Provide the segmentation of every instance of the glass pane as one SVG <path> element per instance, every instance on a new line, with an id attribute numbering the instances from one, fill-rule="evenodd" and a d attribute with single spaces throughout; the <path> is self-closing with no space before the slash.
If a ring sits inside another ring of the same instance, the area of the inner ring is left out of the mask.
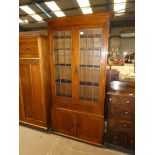
<path id="1" fill-rule="evenodd" d="M 71 32 L 69 31 L 54 31 L 53 34 L 53 56 L 55 68 L 54 72 L 55 82 L 56 96 L 69 97 L 71 98 L 72 96 L 72 49 L 72 39 Z"/>
<path id="2" fill-rule="evenodd" d="M 101 52 L 102 40 L 102 29 L 87 29 L 83 30 L 80 30 L 79 33 L 79 39 L 80 41 L 79 50 L 80 58 L 79 56 L 80 71 L 79 86 L 80 84 L 79 91 L 79 96 L 80 100 L 87 102 L 91 101 L 92 102 L 98 102 L 99 100 L 99 93 L 100 69 Z"/>
<path id="3" fill-rule="evenodd" d="M 70 84 L 65 85 L 67 86 L 66 90 L 67 88 L 67 96 L 70 97 L 72 96 L 72 85 Z"/>
<path id="4" fill-rule="evenodd" d="M 86 87 L 84 85 L 80 85 L 80 90 L 79 88 L 80 92 L 79 90 L 80 97 L 80 100 L 85 100 L 86 94 Z"/>
<path id="5" fill-rule="evenodd" d="M 99 97 L 99 88 L 97 87 L 93 87 L 93 101 L 98 101 Z"/>
<path id="6" fill-rule="evenodd" d="M 72 62 L 72 52 L 70 50 L 66 50 L 65 53 L 65 60 L 67 65 L 68 63 L 68 65 L 72 63 L 71 60 Z"/>
<path id="7" fill-rule="evenodd" d="M 92 87 L 91 86 L 87 86 L 86 89 L 86 101 L 92 101 Z"/>

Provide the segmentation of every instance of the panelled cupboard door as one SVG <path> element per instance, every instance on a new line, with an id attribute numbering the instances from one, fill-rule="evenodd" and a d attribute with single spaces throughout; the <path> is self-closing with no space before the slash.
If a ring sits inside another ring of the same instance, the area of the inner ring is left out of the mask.
<path id="1" fill-rule="evenodd" d="M 21 87 L 22 91 L 21 89 L 23 99 L 22 99 L 24 107 L 25 119 L 28 121 L 35 120 L 40 122 L 44 122 L 45 120 L 44 108 L 42 97 L 42 93 L 41 80 L 39 60 L 34 60 L 30 59 L 28 60 L 20 60 L 20 73 Z"/>
<path id="2" fill-rule="evenodd" d="M 88 114 L 79 113 L 78 115 L 77 113 L 77 137 L 81 138 L 79 139 L 84 139 L 92 142 L 102 144 L 103 142 L 103 133 L 104 127 L 103 127 L 104 125 L 103 120 L 104 122 L 104 118 L 100 116 L 96 116 Z"/>
<path id="3" fill-rule="evenodd" d="M 53 127 L 54 131 L 58 132 L 72 136 L 75 136 L 75 118 L 76 116 L 74 112 L 62 109 L 54 108 L 52 110 L 53 123 Z"/>

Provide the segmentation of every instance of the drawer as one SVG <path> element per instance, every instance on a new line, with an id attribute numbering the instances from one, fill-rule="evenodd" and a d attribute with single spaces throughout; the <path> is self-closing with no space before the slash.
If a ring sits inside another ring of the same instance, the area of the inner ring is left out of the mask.
<path id="1" fill-rule="evenodd" d="M 126 134 L 121 133 L 116 131 L 113 131 L 109 130 L 107 134 L 107 139 L 108 143 L 121 146 L 127 146 L 127 138 Z"/>
<path id="2" fill-rule="evenodd" d="M 118 106 L 125 109 L 125 108 L 128 109 L 128 108 L 132 110 L 134 109 L 135 105 L 135 98 L 134 97 L 130 97 L 118 96 L 113 96 L 115 95 L 109 97 L 109 101 L 112 107 L 113 106 Z"/>
<path id="3" fill-rule="evenodd" d="M 122 132 L 118 132 L 114 130 L 108 130 L 107 134 L 107 138 L 106 141 L 111 144 L 117 145 L 122 147 L 130 149 L 134 149 L 135 147 L 135 138 L 133 137 L 136 137 L 132 134 L 127 134 Z"/>
<path id="4" fill-rule="evenodd" d="M 129 133 L 133 133 L 134 131 L 134 125 L 135 127 L 134 121 L 123 121 L 117 120 L 117 121 L 114 119 L 109 119 L 108 123 L 108 127 L 117 131 Z"/>
<path id="5" fill-rule="evenodd" d="M 113 118 L 117 120 L 134 120 L 135 118 L 135 113 L 134 108 L 130 107 L 132 106 L 128 107 L 124 106 L 124 107 L 117 105 L 113 105 L 112 107 L 109 103 L 109 106 L 108 117 Z"/>
<path id="6" fill-rule="evenodd" d="M 135 149 L 135 139 L 136 138 L 132 137 L 129 136 L 127 140 L 127 142 L 126 147 L 130 149 Z"/>

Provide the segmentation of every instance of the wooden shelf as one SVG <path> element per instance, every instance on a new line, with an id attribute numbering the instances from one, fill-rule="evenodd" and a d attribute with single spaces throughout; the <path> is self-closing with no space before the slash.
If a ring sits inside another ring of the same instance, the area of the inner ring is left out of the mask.
<path id="1" fill-rule="evenodd" d="M 99 83 L 86 82 L 80 81 L 80 85 L 89 86 L 99 87 Z"/>
<path id="2" fill-rule="evenodd" d="M 54 48 L 54 51 L 66 50 L 71 51 L 73 49 L 69 48 Z"/>
<path id="3" fill-rule="evenodd" d="M 69 95 L 60 94 L 56 94 L 56 96 L 64 97 L 71 98 L 73 97 Z"/>
<path id="4" fill-rule="evenodd" d="M 80 50 L 101 50 L 101 47 L 96 47 L 98 48 L 80 48 Z"/>
<path id="5" fill-rule="evenodd" d="M 97 102 L 99 100 L 90 98 L 80 97 L 80 100 L 84 101 L 88 101 Z"/>
<path id="6" fill-rule="evenodd" d="M 55 82 L 59 84 L 64 83 L 65 84 L 66 83 L 71 84 L 73 82 L 71 80 L 61 79 L 62 80 L 58 79 L 60 80 L 55 80 Z"/>
<path id="7" fill-rule="evenodd" d="M 80 67 L 85 67 L 96 68 L 100 68 L 100 66 L 98 65 L 80 65 Z"/>
<path id="8" fill-rule="evenodd" d="M 80 35 L 80 38 L 101 38 L 102 37 L 101 34 L 89 34 L 85 35 Z"/>
<path id="9" fill-rule="evenodd" d="M 71 39 L 71 36 L 54 36 L 53 39 Z"/>
<path id="10" fill-rule="evenodd" d="M 55 64 L 56 67 L 61 67 L 64 66 L 62 67 L 68 66 L 66 67 L 71 67 L 71 64 Z"/>

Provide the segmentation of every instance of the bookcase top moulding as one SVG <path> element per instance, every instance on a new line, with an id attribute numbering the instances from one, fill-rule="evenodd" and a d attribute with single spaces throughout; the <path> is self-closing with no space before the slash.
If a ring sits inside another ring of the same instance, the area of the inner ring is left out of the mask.
<path id="1" fill-rule="evenodd" d="M 68 27 L 77 26 L 87 25 L 92 24 L 90 25 L 104 24 L 105 22 L 109 22 L 110 18 L 112 17 L 113 13 L 107 12 L 103 12 L 105 13 L 98 13 L 82 15 L 72 16 L 63 17 L 55 18 L 49 18 L 44 20 L 48 23 L 48 26 L 52 28 L 57 27 L 63 27 L 70 26 Z"/>

